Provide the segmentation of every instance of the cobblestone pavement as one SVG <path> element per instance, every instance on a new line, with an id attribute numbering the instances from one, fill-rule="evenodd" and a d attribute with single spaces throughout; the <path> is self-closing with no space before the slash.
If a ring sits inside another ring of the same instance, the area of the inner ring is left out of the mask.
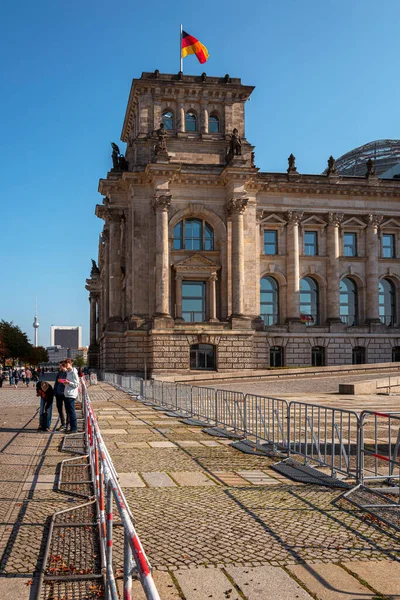
<path id="1" fill-rule="evenodd" d="M 400 580 L 400 539 L 388 529 L 368 519 L 359 511 L 341 501 L 332 503 L 341 493 L 337 490 L 291 482 L 271 469 L 272 459 L 240 453 L 225 439 L 210 437 L 198 428 L 186 425 L 146 406 L 105 384 L 88 388 L 100 426 L 134 517 L 140 538 L 154 568 L 154 578 L 163 600 L 219 600 L 348 599 L 400 598 L 397 587 Z M 37 400 L 32 389 L 6 389 L 0 389 L 0 472 L 2 484 L 0 498 L 0 539 L 1 551 L 0 600 L 34 600 L 34 586 L 29 585 L 41 565 L 49 518 L 55 512 L 82 502 L 55 491 L 52 481 L 65 454 L 60 452 L 61 434 L 37 434 Z M 122 568 L 122 530 L 116 527 L 114 553 L 116 569 Z M 134 582 L 134 600 L 145 598 L 139 583 Z M 63 592 L 63 600 L 76 599 L 70 593 Z"/>
<path id="2" fill-rule="evenodd" d="M 399 598 L 390 587 L 388 596 L 375 595 L 383 590 L 387 576 L 377 577 L 371 586 L 367 577 L 356 576 L 360 564 L 370 564 L 378 574 L 386 564 L 394 565 L 393 574 L 400 565 L 400 539 L 387 528 L 380 527 L 343 501 L 333 502 L 342 492 L 330 488 L 299 484 L 277 475 L 271 468 L 272 458 L 244 454 L 231 447 L 227 440 L 211 437 L 196 428 L 182 424 L 175 418 L 137 402 L 122 392 L 103 384 L 89 389 L 103 434 L 137 524 L 138 533 L 158 577 L 163 573 L 172 589 L 182 596 L 172 594 L 164 597 L 193 599 L 238 597 L 250 599 L 311 597 L 329 600 L 338 579 L 337 568 L 347 583 L 337 587 L 337 598 Z M 276 580 L 284 576 L 281 591 L 271 596 L 271 568 Z M 115 547 L 117 564 L 122 568 L 122 545 L 117 543 Z M 301 587 L 286 593 L 284 587 L 300 583 Z M 206 582 L 212 580 L 214 588 L 209 596 Z M 318 571 L 321 565 L 328 565 L 328 571 L 322 575 Z M 301 565 L 305 568 L 299 574 L 293 570 Z M 226 583 L 230 583 L 231 592 L 227 595 Z M 261 581 L 269 581 L 264 591 Z M 255 579 L 260 587 L 252 590 Z M 355 588 L 357 595 L 349 595 Z"/>

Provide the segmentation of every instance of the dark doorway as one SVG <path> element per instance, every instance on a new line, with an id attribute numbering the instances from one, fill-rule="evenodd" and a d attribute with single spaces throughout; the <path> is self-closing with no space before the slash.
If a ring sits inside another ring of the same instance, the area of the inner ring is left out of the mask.
<path id="1" fill-rule="evenodd" d="M 279 346 L 272 346 L 274 347 L 270 347 L 270 366 L 273 367 L 283 367 L 284 365 L 284 358 L 283 347 Z"/>
<path id="2" fill-rule="evenodd" d="M 366 355 L 364 347 L 354 347 L 352 350 L 352 364 L 365 364 L 366 361 L 365 358 Z"/>
<path id="3" fill-rule="evenodd" d="M 311 352 L 312 354 L 311 358 L 311 362 L 312 366 L 317 367 L 325 366 L 325 347 L 316 346 L 314 347 L 313 347 Z"/>
<path id="4" fill-rule="evenodd" d="M 205 344 L 196 344 L 191 346 L 190 351 L 190 369 L 197 370 L 216 370 L 216 357 L 215 348 L 213 345 Z"/>

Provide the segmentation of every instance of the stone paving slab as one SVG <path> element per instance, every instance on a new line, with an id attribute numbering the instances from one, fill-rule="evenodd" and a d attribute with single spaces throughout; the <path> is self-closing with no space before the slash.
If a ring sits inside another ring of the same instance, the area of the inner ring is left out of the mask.
<path id="1" fill-rule="evenodd" d="M 280 482 L 261 471 L 237 471 L 238 475 L 248 481 L 254 485 L 280 485 Z"/>
<path id="2" fill-rule="evenodd" d="M 388 561 L 370 562 L 359 562 L 343 563 L 343 566 L 350 570 L 372 587 L 381 593 L 386 595 L 392 600 L 400 600 L 400 562 Z"/>
<path id="3" fill-rule="evenodd" d="M 278 567 L 266 566 L 261 567 L 227 567 L 226 571 L 232 578 L 235 583 L 240 589 L 245 596 L 247 600 L 275 600 L 279 598 L 279 600 L 312 600 L 312 597 L 299 585 L 282 569 Z"/>
<path id="4" fill-rule="evenodd" d="M 200 442 L 191 440 L 175 440 L 175 443 L 182 447 L 201 447 L 202 445 Z"/>
<path id="5" fill-rule="evenodd" d="M 212 474 L 220 485 L 222 481 L 222 483 L 228 486 L 247 486 L 251 485 L 250 481 L 244 479 L 237 474 L 233 472 L 214 471 Z"/>
<path id="6" fill-rule="evenodd" d="M 170 472 L 171 477 L 181 486 L 188 487 L 207 486 L 211 486 L 216 484 L 201 472 Z"/>
<path id="7" fill-rule="evenodd" d="M 112 429 L 102 428 L 102 433 L 105 435 L 126 435 L 128 432 L 124 429 Z"/>
<path id="8" fill-rule="evenodd" d="M 198 569 L 179 570 L 174 573 L 184 595 L 187 600 L 204 600 L 207 598 L 212 598 L 212 600 L 225 600 L 229 597 L 233 587 L 231 583 L 224 573 L 220 569 L 214 568 L 196 568 Z M 239 595 L 234 593 L 233 598 L 236 599 Z"/>
<path id="9" fill-rule="evenodd" d="M 334 564 L 321 564 L 303 565 L 299 564 L 288 567 L 289 571 L 293 574 L 320 600 L 347 600 L 351 599 L 364 600 L 376 600 L 376 594 L 372 592 L 338 565 Z"/>
<path id="10" fill-rule="evenodd" d="M 149 445 L 153 448 L 164 448 L 162 449 L 169 448 L 167 449 L 171 448 L 175 449 L 177 448 L 176 444 L 173 443 L 168 441 L 156 441 L 152 442 L 149 442 Z"/>
<path id="11" fill-rule="evenodd" d="M 164 472 L 141 472 L 141 476 L 150 487 L 176 487 L 176 485 L 172 479 Z"/>
<path id="12" fill-rule="evenodd" d="M 33 581 L 29 578 L 23 577 L 22 578 L 18 577 L 4 577 L 0 579 L 0 596 L 1 600 L 28 600 L 30 593 L 30 582 Z"/>
<path id="13" fill-rule="evenodd" d="M 140 477 L 138 473 L 133 472 L 131 473 L 119 473 L 119 481 L 122 488 L 135 488 L 146 487 L 146 485 Z"/>
<path id="14" fill-rule="evenodd" d="M 146 442 L 116 442 L 116 447 L 118 448 L 131 449 L 136 448 L 134 449 L 144 448 L 148 448 L 150 447 L 148 443 Z"/>

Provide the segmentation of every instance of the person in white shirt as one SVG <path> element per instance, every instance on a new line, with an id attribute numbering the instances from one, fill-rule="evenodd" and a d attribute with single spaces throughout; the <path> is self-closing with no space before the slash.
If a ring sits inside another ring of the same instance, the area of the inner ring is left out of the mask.
<path id="1" fill-rule="evenodd" d="M 78 431 L 77 426 L 77 420 L 75 408 L 75 401 L 78 396 L 79 380 L 77 370 L 73 367 L 73 363 L 72 359 L 68 358 L 66 360 L 67 369 L 65 375 L 64 386 L 65 407 L 67 414 L 70 428 L 66 433 L 75 433 Z"/>

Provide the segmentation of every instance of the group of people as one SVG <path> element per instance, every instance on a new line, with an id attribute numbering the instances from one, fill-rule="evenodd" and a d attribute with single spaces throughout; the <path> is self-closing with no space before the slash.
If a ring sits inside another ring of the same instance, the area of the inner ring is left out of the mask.
<path id="1" fill-rule="evenodd" d="M 8 374 L 10 386 L 14 385 L 16 389 L 21 380 L 28 388 L 32 380 L 35 386 L 37 381 L 38 382 L 40 374 L 40 367 L 38 370 L 29 368 L 19 369 L 10 370 Z M 0 387 L 2 387 L 3 383 L 6 378 L 6 373 L 0 371 Z"/>
<path id="2" fill-rule="evenodd" d="M 54 388 L 46 381 L 39 381 L 36 386 L 37 396 L 40 396 L 40 413 L 39 430 L 44 431 L 50 431 L 53 402 L 55 397 L 58 414 L 60 419 L 60 423 L 56 430 L 63 430 L 67 433 L 77 433 L 77 420 L 75 408 L 75 401 L 78 395 L 80 381 L 78 371 L 74 368 L 72 359 L 68 358 L 59 363 L 59 369 L 56 376 Z"/>

